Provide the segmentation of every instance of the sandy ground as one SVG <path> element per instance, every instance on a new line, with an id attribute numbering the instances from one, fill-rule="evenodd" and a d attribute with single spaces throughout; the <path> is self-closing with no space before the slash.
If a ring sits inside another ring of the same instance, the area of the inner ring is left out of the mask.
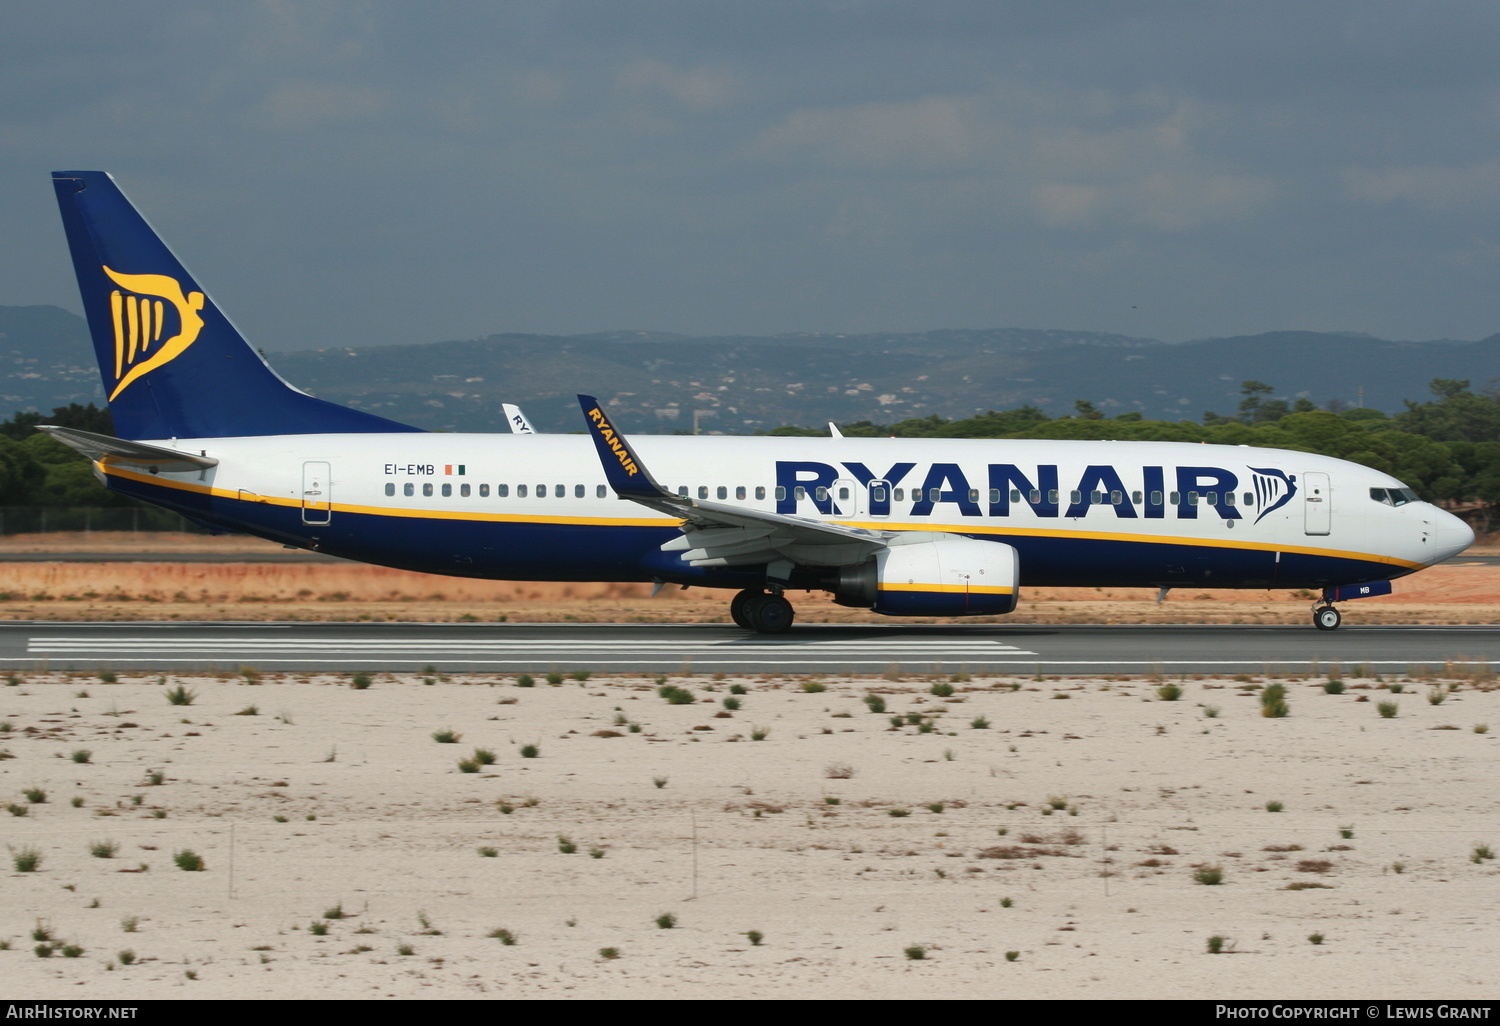
<path id="1" fill-rule="evenodd" d="M 804 691 L 805 679 L 672 677 L 696 702 L 668 705 L 650 680 L 608 677 L 523 688 L 511 677 L 378 677 L 363 691 L 341 676 L 121 678 L 34 673 L 0 689 L 0 799 L 26 815 L 0 814 L 9 851 L 0 882 L 0 972 L 7 998 L 527 997 L 1496 998 L 1500 862 L 1474 855 L 1479 845 L 1500 848 L 1493 783 L 1500 713 L 1500 692 L 1488 678 L 1462 680 L 1431 705 L 1431 680 L 1353 680 L 1336 696 L 1312 679 L 1287 681 L 1291 715 L 1262 718 L 1255 680 L 1183 680 L 1180 701 L 1159 700 L 1156 680 L 973 679 L 944 699 L 928 691 L 937 678 L 827 680 L 825 692 Z M 496 761 L 473 774 L 457 768 L 478 747 Z M 197 694 L 193 705 L 170 705 L 165 694 L 179 683 Z M 203 857 L 201 873 L 173 865 L 183 849 Z M 723 708 L 734 683 L 747 688 L 737 712 Z M 36 930 L 53 939 L 52 957 L 37 957 Z M 42 859 L 31 873 L 13 867 L 29 849 Z M 1195 881 L 1198 869 L 1220 868 L 1218 886 Z M 888 708 L 875 714 L 863 699 L 875 691 Z M 450 745 L 431 736 L 448 728 L 464 736 Z M 1380 701 L 1399 703 L 1394 719 L 1378 715 Z"/>
<path id="2" fill-rule="evenodd" d="M 433 576 L 353 563 L 35 563 L 0 563 L 0 620 L 351 620 L 437 622 L 461 620 L 547 622 L 728 622 L 729 591 L 667 588 L 653 599 L 646 584 L 504 582 Z M 1154 589 L 1102 588 L 1025 588 L 1017 613 L 964 622 L 1102 623 L 1306 623 L 1314 596 L 1311 592 L 1177 589 L 1158 605 Z M 1347 623 L 1493 623 L 1500 600 L 1500 567 L 1458 563 L 1435 567 L 1396 582 L 1394 595 L 1344 604 Z M 281 548 L 256 539 L 233 536 L 95 534 L 16 536 L 0 539 L 0 549 L 22 552 L 195 552 L 250 553 Z M 836 605 L 823 593 L 791 593 L 800 622 L 937 622 L 921 618 L 899 621 Z M 1475 547 L 1474 552 L 1500 551 L 1491 545 Z"/>

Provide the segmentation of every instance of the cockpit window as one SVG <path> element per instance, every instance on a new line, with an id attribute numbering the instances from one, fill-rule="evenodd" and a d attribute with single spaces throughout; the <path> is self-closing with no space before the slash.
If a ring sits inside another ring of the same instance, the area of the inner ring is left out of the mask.
<path id="1" fill-rule="evenodd" d="M 1370 488 L 1370 495 L 1373 500 L 1392 506 L 1400 506 L 1420 500 L 1414 491 L 1408 488 Z"/>

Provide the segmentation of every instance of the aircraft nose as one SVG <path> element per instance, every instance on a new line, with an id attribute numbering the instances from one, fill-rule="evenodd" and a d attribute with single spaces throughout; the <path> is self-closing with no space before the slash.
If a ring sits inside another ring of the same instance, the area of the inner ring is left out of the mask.
<path id="1" fill-rule="evenodd" d="M 1441 561 L 1462 552 L 1474 542 L 1475 534 L 1471 527 L 1462 519 L 1444 512 L 1439 512 L 1438 516 L 1431 525 L 1434 561 Z"/>

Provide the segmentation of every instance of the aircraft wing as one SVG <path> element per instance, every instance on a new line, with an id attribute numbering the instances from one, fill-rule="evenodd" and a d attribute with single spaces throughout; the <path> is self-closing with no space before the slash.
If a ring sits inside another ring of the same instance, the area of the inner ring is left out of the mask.
<path id="1" fill-rule="evenodd" d="M 49 425 L 36 425 L 37 429 L 95 461 L 107 458 L 113 462 L 132 464 L 151 468 L 155 471 L 182 472 L 207 469 L 219 465 L 216 458 L 136 441 L 121 439 L 80 429 Z"/>
<path id="2" fill-rule="evenodd" d="M 805 565 L 837 566 L 862 562 L 887 543 L 893 534 L 752 509 L 673 494 L 657 483 L 626 439 L 603 412 L 597 400 L 587 395 L 578 397 L 607 478 L 617 496 L 681 519 L 683 536 L 667 543 L 662 550 L 682 552 L 681 559 L 693 566 L 726 566 L 786 562 Z"/>

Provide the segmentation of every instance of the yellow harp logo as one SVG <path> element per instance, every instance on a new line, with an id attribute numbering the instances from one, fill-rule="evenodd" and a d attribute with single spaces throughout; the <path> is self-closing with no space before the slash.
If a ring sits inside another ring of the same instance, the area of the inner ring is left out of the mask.
<path id="1" fill-rule="evenodd" d="M 184 294 L 181 284 L 174 278 L 156 274 L 122 274 L 104 265 L 103 270 L 120 288 L 111 292 L 110 305 L 114 336 L 114 374 L 116 383 L 108 398 L 112 402 L 131 382 L 174 359 L 196 340 L 205 323 L 198 313 L 204 306 L 204 293 L 195 291 Z M 175 309 L 178 333 L 161 342 L 168 324 L 167 305 Z"/>

